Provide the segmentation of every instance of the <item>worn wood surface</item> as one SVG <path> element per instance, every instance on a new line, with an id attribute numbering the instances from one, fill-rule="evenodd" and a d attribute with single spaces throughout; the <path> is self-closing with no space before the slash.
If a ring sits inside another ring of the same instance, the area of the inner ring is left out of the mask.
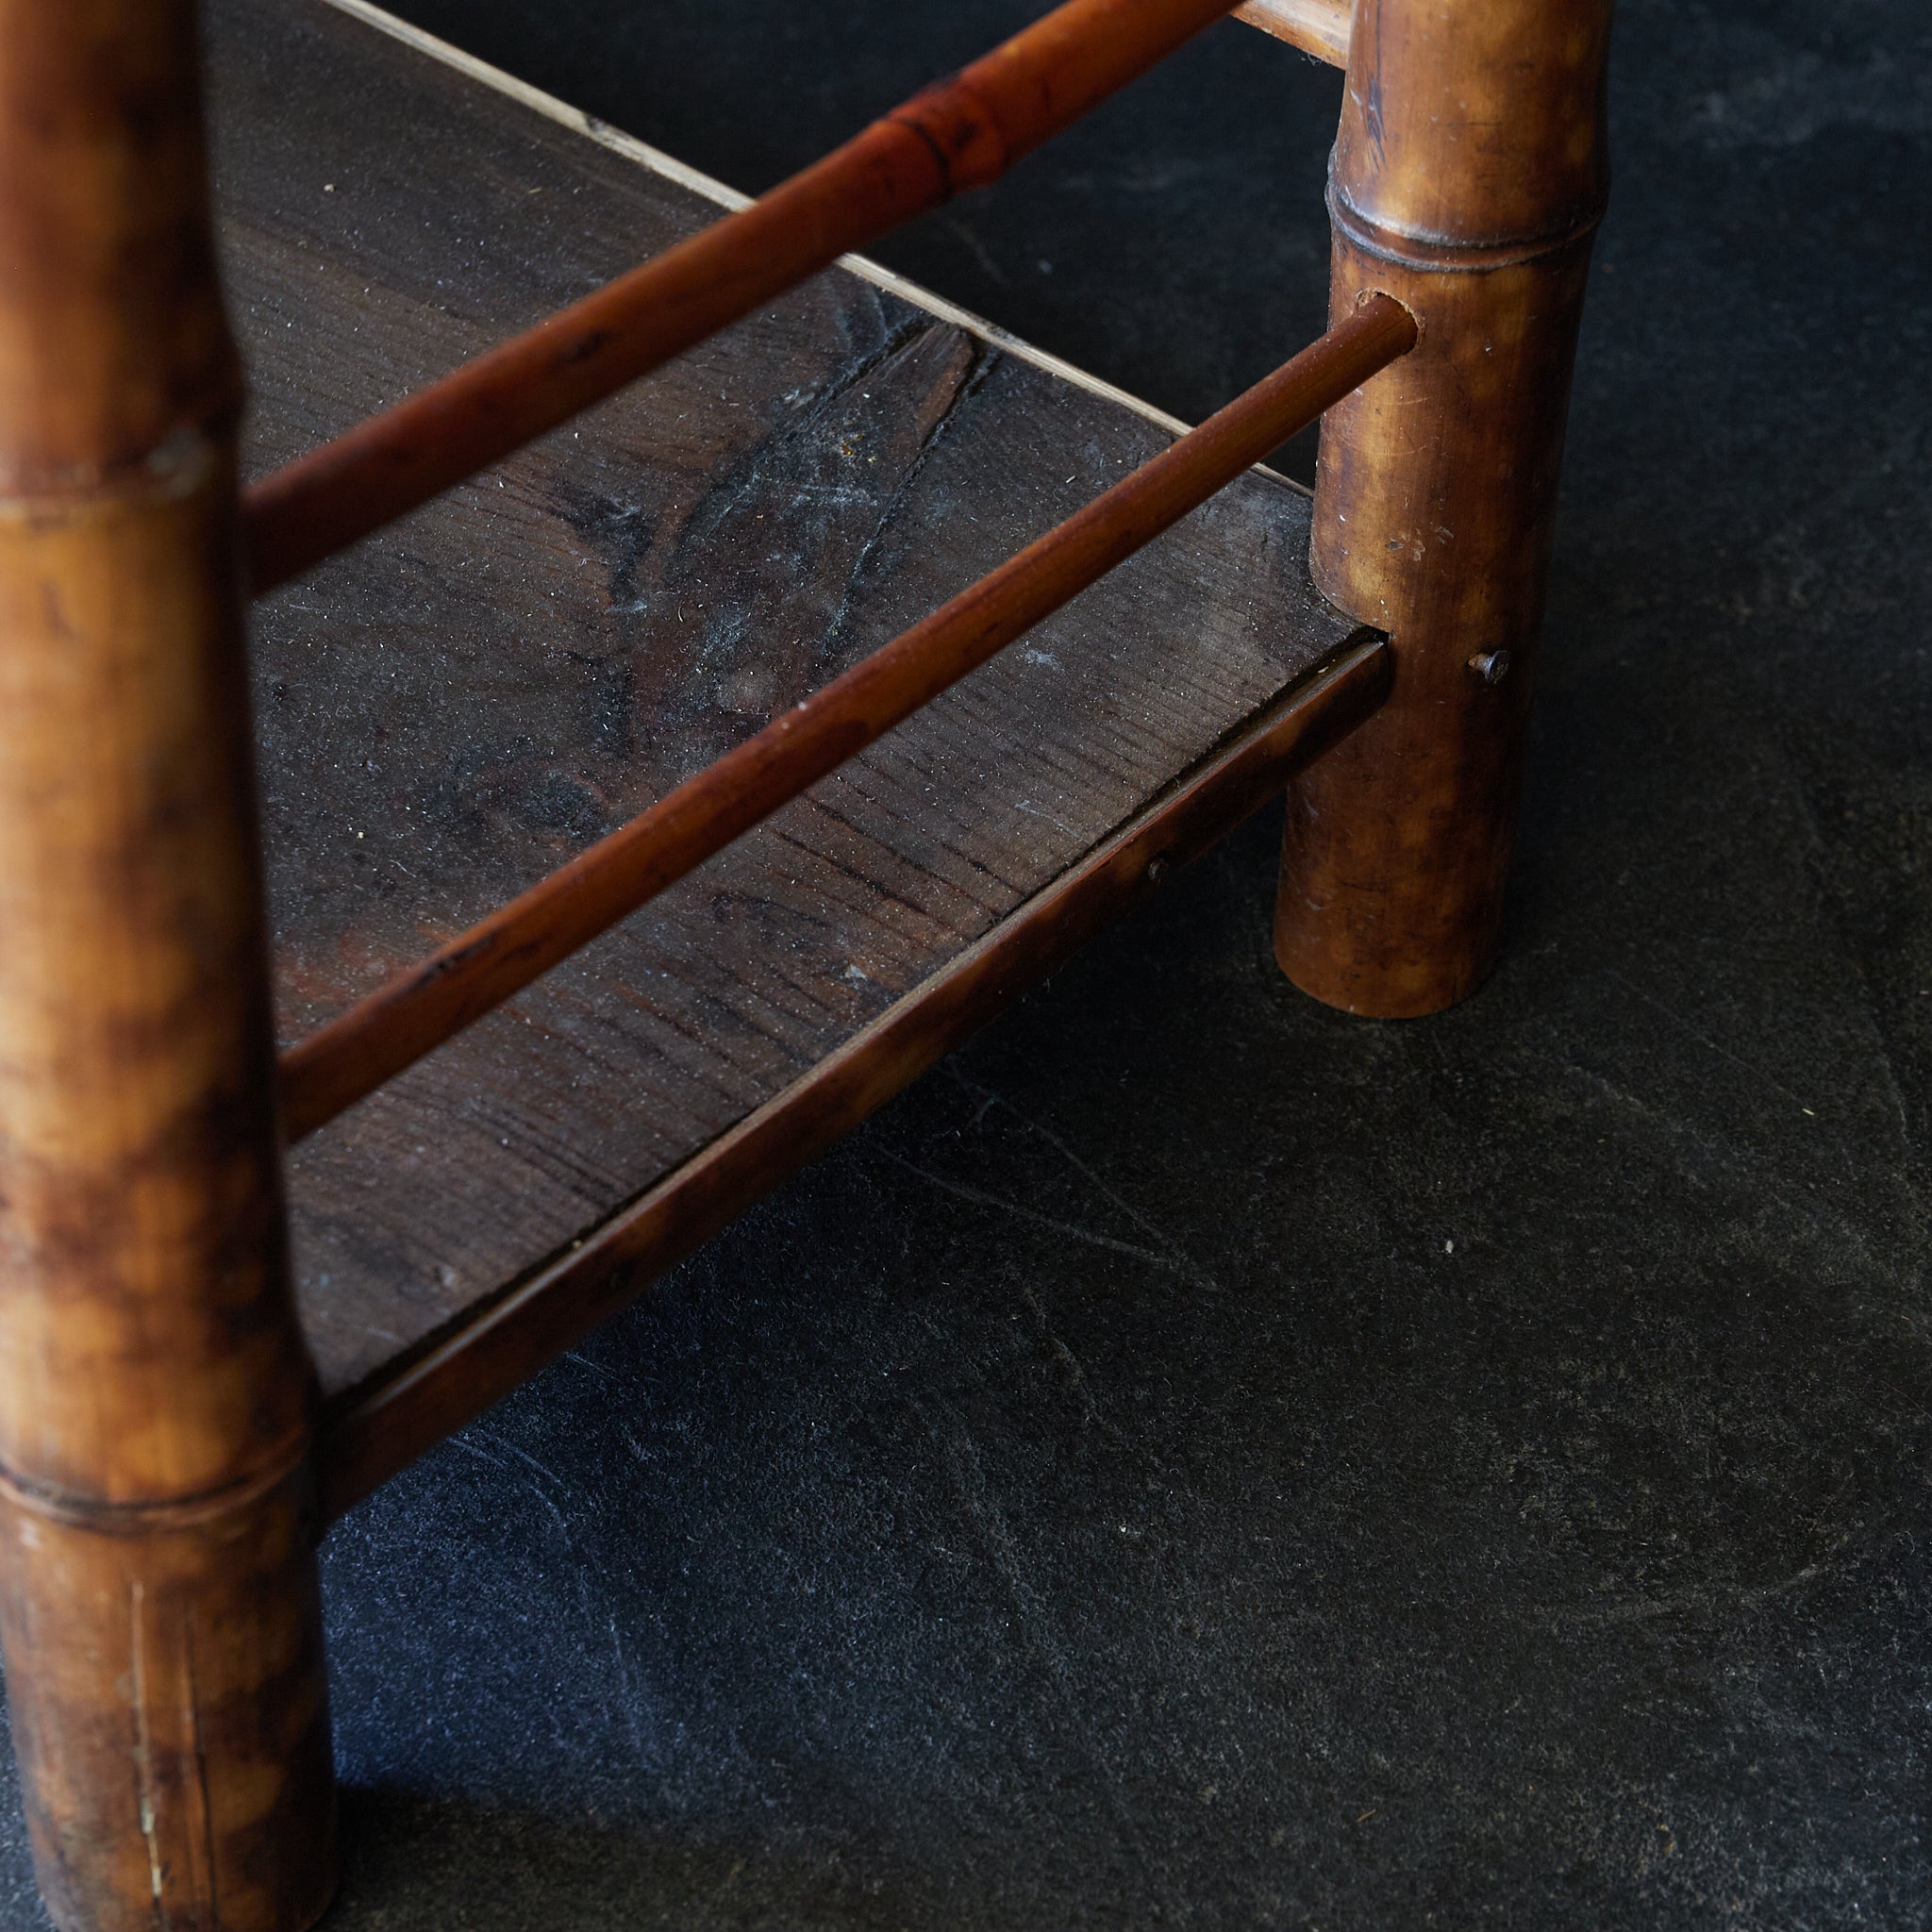
<path id="1" fill-rule="evenodd" d="M 1040 625 L 1416 343 L 1414 318 L 1393 299 L 1374 294 L 1309 347 L 892 640 L 777 715 L 744 741 L 280 1056 L 284 1137 L 292 1144 L 370 1094 L 724 849 Z"/>
<path id="2" fill-rule="evenodd" d="M 149 1932 L 163 1925 L 294 1932 L 321 1912 L 332 1885 L 333 1802 L 308 1499 L 315 1394 L 291 1291 L 278 1173 L 263 891 L 256 847 L 236 529 L 235 434 L 240 375 L 217 299 L 191 0 L 0 0 L 0 1616 L 12 1737 L 40 1888 L 62 1932 Z"/>
<path id="3" fill-rule="evenodd" d="M 256 608 L 254 657 L 280 1029 L 292 1039 L 530 883 L 949 596 L 1170 441 L 1170 431 L 840 270 L 817 278 L 567 429 Z M 304 1324 L 338 1410 L 585 1238 L 942 970 L 1358 633 L 1317 598 L 1305 575 L 1306 499 L 1252 474 L 981 672 L 588 950 L 294 1151 L 289 1179 Z M 260 471 L 713 217 L 700 196 L 311 0 L 216 0 L 209 22 L 230 297 L 256 389 L 249 459 Z"/>
<path id="4" fill-rule="evenodd" d="M 1313 570 L 1335 603 L 1391 633 L 1397 670 L 1391 701 L 1367 728 L 1292 787 L 1274 939 L 1279 962 L 1302 989 L 1343 1009 L 1383 1017 L 1416 1017 L 1454 1004 L 1479 986 L 1494 961 L 1515 820 L 1574 361 L 1592 239 L 1608 193 L 1604 92 L 1612 1 L 1360 0 L 1328 197 L 1335 230 L 1331 309 L 1341 315 L 1369 289 L 1398 295 L 1424 324 L 1418 350 L 1324 420 L 1319 461 Z"/>

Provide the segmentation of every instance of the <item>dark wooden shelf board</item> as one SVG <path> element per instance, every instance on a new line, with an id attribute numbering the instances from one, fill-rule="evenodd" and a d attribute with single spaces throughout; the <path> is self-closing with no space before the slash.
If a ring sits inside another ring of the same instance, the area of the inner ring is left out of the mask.
<path id="1" fill-rule="evenodd" d="M 1380 645 L 1321 601 L 1307 578 L 1307 501 L 1282 480 L 1254 472 L 990 666 L 545 980 L 291 1154 L 289 1182 L 300 1307 L 330 1410 L 329 1501 L 339 1507 L 473 1413 L 912 1076 L 1141 889 L 1151 860 L 1201 849 L 1380 694 Z M 258 606 L 252 643 L 279 1028 L 292 1039 L 616 824 L 1167 444 L 1173 424 L 858 263 L 825 275 L 511 461 Z M 211 0 L 208 23 L 227 289 L 253 385 L 248 467 L 267 469 L 717 215 L 701 180 L 475 67 L 321 0 Z"/>

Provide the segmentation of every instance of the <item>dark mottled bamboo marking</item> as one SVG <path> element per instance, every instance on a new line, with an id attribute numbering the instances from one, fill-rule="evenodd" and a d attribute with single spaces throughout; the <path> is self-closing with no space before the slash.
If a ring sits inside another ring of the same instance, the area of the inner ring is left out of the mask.
<path id="1" fill-rule="evenodd" d="M 0 1617 L 14 1738 L 41 1889 L 64 1932 L 294 1932 L 320 1913 L 332 1887 L 333 1797 L 311 1541 L 309 1446 L 315 1386 L 290 1293 L 274 1116 L 269 1003 L 236 563 L 233 436 L 240 391 L 213 272 L 204 181 L 192 9 L 186 0 L 0 0 Z"/>

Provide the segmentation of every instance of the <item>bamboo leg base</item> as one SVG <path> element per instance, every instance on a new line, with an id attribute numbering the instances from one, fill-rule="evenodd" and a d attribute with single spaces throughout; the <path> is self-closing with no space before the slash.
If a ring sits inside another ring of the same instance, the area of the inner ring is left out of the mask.
<path id="1" fill-rule="evenodd" d="M 1328 198 L 1334 231 L 1331 310 L 1341 316 L 1374 291 L 1400 298 L 1422 325 L 1418 347 L 1327 414 L 1323 429 L 1310 562 L 1315 582 L 1337 608 L 1389 633 L 1395 676 L 1388 707 L 1291 787 L 1274 940 L 1279 963 L 1299 987 L 1329 1004 L 1365 1016 L 1417 1018 L 1455 1004 L 1483 982 L 1494 959 L 1514 824 L 1574 360 L 1591 242 L 1607 192 L 1603 95 L 1611 0 L 1357 0 Z"/>
<path id="2" fill-rule="evenodd" d="M 1419 347 L 1332 412 L 1324 431 L 1312 566 L 1317 582 L 1338 607 L 1390 632 L 1396 676 L 1390 703 L 1359 731 L 1299 776 L 1290 790 L 1274 927 L 1276 959 L 1295 985 L 1326 1004 L 1368 1017 L 1417 1018 L 1455 1005 L 1480 987 L 1494 963 L 1515 824 L 1561 450 L 1563 415 L 1587 273 L 1589 239 L 1528 261 L 1464 273 L 1397 265 L 1339 233 L 1335 254 L 1335 311 L 1347 313 L 1359 291 L 1390 291 L 1426 319 Z M 1411 451 L 1411 423 L 1447 423 L 1425 459 Z"/>
<path id="3" fill-rule="evenodd" d="M 232 481 L 227 460 L 189 446 L 178 471 L 96 503 L 0 506 L 0 925 L 15 937 L 0 982 L 8 1291 L 0 1379 L 0 1636 L 38 1880 L 62 1932 L 298 1932 L 321 1912 L 332 1886 L 333 1800 L 306 1457 L 312 1379 L 292 1324 L 275 1176 L 258 891 L 247 862 L 241 651 L 218 591 L 230 548 Z"/>
<path id="4" fill-rule="evenodd" d="M 321 1663 L 320 1612 L 304 1475 L 199 1519 L 153 1513 L 138 1527 L 98 1527 L 64 1519 L 19 1493 L 0 1491 L 0 1639 L 5 1642 L 13 1730 L 39 1884 L 56 1925 L 70 1932 L 300 1932 L 325 1909 L 333 1889 L 334 1790 Z"/>
<path id="5" fill-rule="evenodd" d="M 334 1807 L 306 1470 L 313 1385 L 290 1299 L 275 1164 L 258 887 L 249 862 L 242 666 L 238 627 L 221 594 L 232 550 L 232 473 L 225 454 L 180 440 L 176 463 L 88 503 L 0 504 L 0 926 L 12 936 L 0 974 L 0 1085 L 7 1257 L 0 1372 L 0 1636 L 39 1883 L 62 1932 L 300 1932 L 330 1894 Z"/>

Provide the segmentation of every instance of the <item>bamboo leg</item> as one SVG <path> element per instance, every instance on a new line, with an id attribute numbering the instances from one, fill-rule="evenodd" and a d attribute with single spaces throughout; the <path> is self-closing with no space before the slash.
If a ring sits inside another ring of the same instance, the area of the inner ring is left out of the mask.
<path id="1" fill-rule="evenodd" d="M 1387 707 L 1291 786 L 1275 923 L 1276 958 L 1294 983 L 1326 1003 L 1365 1015 L 1409 1018 L 1449 1007 L 1478 987 L 1492 964 L 1518 796 L 1570 382 L 1591 240 L 1607 193 L 1603 84 L 1612 0 L 1358 0 L 1329 198 L 1334 223 L 1332 305 L 1341 314 L 1371 289 L 1403 299 L 1423 324 L 1419 348 L 1328 414 L 1322 432 L 1312 562 L 1316 581 L 1338 607 L 1391 633 L 1396 679 Z"/>
<path id="2" fill-rule="evenodd" d="M 270 1018 L 236 560 L 233 433 L 240 389 L 213 276 L 190 0 L 0 0 L 0 1636 L 37 1872 L 55 1922 L 70 1932 L 294 1932 L 319 1915 L 332 1886 L 333 1801 L 308 1496 L 314 1389 L 289 1288 L 275 1137 Z"/>

